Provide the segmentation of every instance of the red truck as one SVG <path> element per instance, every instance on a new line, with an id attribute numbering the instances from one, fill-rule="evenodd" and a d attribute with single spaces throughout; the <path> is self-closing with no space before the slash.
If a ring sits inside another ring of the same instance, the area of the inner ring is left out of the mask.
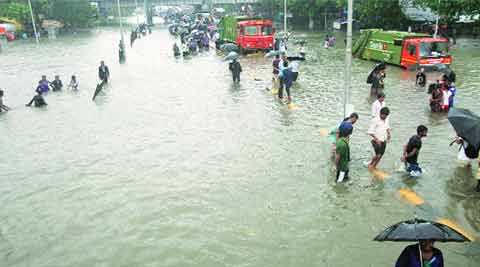
<path id="1" fill-rule="evenodd" d="M 259 51 L 257 50 L 267 51 L 273 49 L 274 41 L 274 30 L 272 21 L 268 20 L 264 20 L 261 18 L 248 17 L 244 16 L 224 16 L 219 24 L 220 36 L 220 41 L 224 43 L 227 42 L 236 44 L 239 47 L 240 53 L 245 53 L 248 51 Z"/>

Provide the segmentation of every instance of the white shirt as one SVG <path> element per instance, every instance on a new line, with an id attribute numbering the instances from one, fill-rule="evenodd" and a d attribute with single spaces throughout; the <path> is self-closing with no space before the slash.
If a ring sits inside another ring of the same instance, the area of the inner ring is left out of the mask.
<path id="1" fill-rule="evenodd" d="M 370 126 L 368 130 L 368 134 L 372 134 L 378 139 L 383 142 L 388 139 L 387 138 L 388 136 L 387 132 L 390 128 L 388 118 L 388 116 L 386 120 L 381 120 L 380 116 L 377 116 L 371 120 Z"/>
<path id="2" fill-rule="evenodd" d="M 291 69 L 291 71 L 294 72 L 298 73 L 299 71 L 299 65 L 298 61 L 293 61 L 290 63 Z"/>
<path id="3" fill-rule="evenodd" d="M 380 111 L 382 108 L 386 106 L 386 105 L 385 101 L 380 102 L 378 99 L 372 104 L 371 112 L 372 114 L 372 118 L 373 118 L 377 117 L 380 113 Z"/>
<path id="4" fill-rule="evenodd" d="M 443 96 L 443 105 L 444 105 L 448 106 L 449 104 L 449 99 L 452 94 L 451 91 L 447 90 L 442 90 Z"/>
<path id="5" fill-rule="evenodd" d="M 279 77 L 283 77 L 283 69 L 285 69 L 284 66 L 284 62 L 281 58 L 279 64 Z"/>

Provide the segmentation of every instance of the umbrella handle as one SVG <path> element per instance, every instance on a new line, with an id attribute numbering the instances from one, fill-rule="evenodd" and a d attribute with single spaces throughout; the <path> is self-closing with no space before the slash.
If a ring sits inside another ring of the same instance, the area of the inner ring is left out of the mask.
<path id="1" fill-rule="evenodd" d="M 418 246 L 419 248 L 419 252 L 420 262 L 420 266 L 423 267 L 423 260 L 421 248 L 420 241 L 419 242 Z"/>

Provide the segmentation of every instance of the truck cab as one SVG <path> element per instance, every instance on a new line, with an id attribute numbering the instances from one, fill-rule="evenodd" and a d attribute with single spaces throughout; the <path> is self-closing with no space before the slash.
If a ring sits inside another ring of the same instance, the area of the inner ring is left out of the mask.
<path id="1" fill-rule="evenodd" d="M 418 67 L 430 68 L 435 66 L 437 64 L 444 64 L 449 65 L 452 63 L 452 59 L 448 52 L 449 44 L 448 39 L 442 38 L 438 38 L 424 37 L 422 38 L 408 38 L 404 40 L 402 50 L 401 62 L 401 66 L 407 69 L 415 69 Z"/>
<path id="2" fill-rule="evenodd" d="M 239 21 L 237 25 L 237 37 L 236 42 L 241 52 L 245 51 L 254 50 L 268 50 L 273 48 L 274 38 L 274 29 L 271 21 L 267 20 L 246 20 L 242 21 Z"/>

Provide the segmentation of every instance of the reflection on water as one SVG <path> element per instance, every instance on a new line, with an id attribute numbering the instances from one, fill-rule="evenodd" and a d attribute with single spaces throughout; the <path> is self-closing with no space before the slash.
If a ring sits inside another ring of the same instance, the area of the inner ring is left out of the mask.
<path id="1" fill-rule="evenodd" d="M 0 80 L 6 92 L 5 103 L 15 109 L 0 116 L 0 146 L 2 150 L 0 190 L 0 259 L 9 266 L 87 266 L 104 265 L 127 266 L 319 266 L 391 266 L 405 244 L 383 244 L 371 242 L 372 237 L 389 225 L 416 215 L 431 219 L 448 218 L 475 236 L 480 236 L 479 195 L 473 192 L 475 171 L 455 167 L 456 150 L 448 147 L 453 131 L 444 114 L 432 114 L 428 111 L 426 91 L 414 87 L 414 74 L 392 66 L 388 68 L 385 91 L 390 109 L 393 138 L 379 167 L 390 177 L 381 182 L 363 166 L 363 162 L 371 158 L 372 150 L 367 132 L 371 101 L 365 77 L 375 63 L 354 59 L 351 100 L 360 116 L 351 139 L 351 184 L 335 186 L 331 165 L 330 139 L 321 135 L 319 128 L 331 129 L 343 117 L 343 48 L 323 49 L 320 34 L 304 34 L 308 60 L 300 66 L 299 82 L 291 89 L 296 109 L 290 109 L 267 90 L 271 85 L 271 61 L 260 54 L 239 59 L 244 70 L 239 85 L 232 84 L 227 62 L 212 51 L 187 59 L 175 59 L 171 54 L 172 37 L 163 28 L 137 41 L 132 49 L 127 48 L 127 64 L 117 65 L 118 32 L 108 29 L 99 29 L 91 33 L 43 41 L 39 47 L 27 42 L 12 42 L 1 56 Z M 480 60 L 477 41 L 461 39 L 453 50 L 458 92 L 456 104 L 480 113 L 476 100 L 480 79 L 474 63 Z M 423 177 L 413 181 L 397 171 L 403 146 L 419 124 L 429 127 L 429 136 L 424 142 L 419 160 L 426 172 Z M 80 83 L 80 92 L 65 91 L 45 96 L 49 106 L 43 110 L 23 107 L 32 96 L 35 84 L 42 74 L 60 74 L 65 84 L 69 75 L 76 74 Z M 473 266 L 479 261 L 478 243 L 470 244 L 438 244 L 446 257 L 446 265 Z M 112 80 L 108 88 L 92 103 L 91 98 L 97 82 L 97 65 L 104 59 L 112 72 Z M 398 201 L 396 191 L 408 187 L 426 202 L 417 206 Z M 427 79 L 434 81 L 437 74 L 431 73 Z"/>

